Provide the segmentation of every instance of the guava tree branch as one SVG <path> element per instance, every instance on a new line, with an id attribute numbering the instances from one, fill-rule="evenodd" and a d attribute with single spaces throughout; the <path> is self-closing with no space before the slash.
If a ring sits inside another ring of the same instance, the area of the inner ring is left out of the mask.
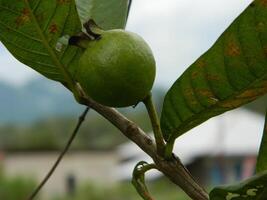
<path id="1" fill-rule="evenodd" d="M 156 148 L 155 141 L 152 139 L 136 124 L 128 119 L 116 110 L 99 104 L 87 96 L 86 98 L 83 98 L 81 103 L 87 105 L 93 109 L 105 118 L 121 131 L 124 135 L 134 142 L 146 153 L 152 158 L 160 171 L 164 174 L 174 183 L 182 188 L 187 194 L 190 197 L 194 200 L 208 200 L 209 198 L 207 193 L 194 179 L 180 161 L 178 157 L 174 156 L 167 160 L 161 156 L 157 154 L 157 150 Z"/>
<path id="2" fill-rule="evenodd" d="M 116 110 L 116 109 L 104 106 L 100 104 L 99 104 L 87 96 L 85 100 L 84 98 L 82 104 L 86 105 L 93 109 L 105 118 L 121 131 L 125 136 L 134 142 L 145 152 L 150 155 L 156 155 L 156 146 L 153 140 L 138 126 L 133 122 L 129 120 L 123 115 Z"/>
<path id="3" fill-rule="evenodd" d="M 172 159 L 164 160 L 163 159 L 159 157 L 157 158 L 153 158 L 154 161 L 160 171 L 174 183 L 179 186 L 186 192 L 188 196 L 192 198 L 194 200 L 208 200 L 209 196 L 207 192 L 196 182 L 190 173 L 184 166 L 181 162 L 179 158 L 174 155 Z"/>

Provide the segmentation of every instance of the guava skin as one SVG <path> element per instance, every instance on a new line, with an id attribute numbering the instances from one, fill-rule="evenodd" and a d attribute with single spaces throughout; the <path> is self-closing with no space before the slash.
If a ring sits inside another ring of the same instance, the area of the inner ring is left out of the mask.
<path id="1" fill-rule="evenodd" d="M 101 39 L 92 41 L 90 41 L 87 48 L 80 59 L 76 77 L 77 80 L 88 95 L 93 99 L 101 104 L 112 107 L 125 107 L 135 105 L 142 100 L 149 94 L 154 82 L 156 70 L 154 56 L 149 46 L 141 37 L 134 33 L 122 30 L 116 29 L 114 30 L 106 31 L 101 35 Z"/>

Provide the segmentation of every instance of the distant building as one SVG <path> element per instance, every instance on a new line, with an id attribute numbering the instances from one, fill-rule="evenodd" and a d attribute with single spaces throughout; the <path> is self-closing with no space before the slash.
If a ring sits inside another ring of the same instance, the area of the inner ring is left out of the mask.
<path id="1" fill-rule="evenodd" d="M 81 152 L 72 152 L 67 154 L 49 181 L 44 187 L 42 191 L 44 198 L 48 195 L 67 194 L 73 195 L 76 187 L 86 182 L 109 185 L 117 181 L 117 176 L 116 172 L 119 158 L 115 152 L 92 152 L 85 151 Z M 5 153 L 0 162 L 2 164 L 5 175 L 13 177 L 16 176 L 22 176 L 26 178 L 32 178 L 37 181 L 41 181 L 54 163 L 58 156 L 59 152 L 14 152 L 12 153 Z"/>
<path id="2" fill-rule="evenodd" d="M 248 177 L 254 173 L 256 157 L 260 144 L 264 121 L 261 115 L 242 109 L 238 109 L 214 118 L 183 135 L 177 139 L 174 151 L 181 159 L 195 177 L 203 184 L 210 185 L 230 182 Z M 92 152 L 88 151 L 76 152 L 71 152 L 67 154 L 47 185 L 44 187 L 43 194 L 48 195 L 67 193 L 71 195 L 75 192 L 75 187 L 85 182 L 90 182 L 108 185 L 124 180 L 130 180 L 134 166 L 141 160 L 152 162 L 152 160 L 133 143 L 129 142 L 118 147 L 116 150 L 107 152 Z M 26 153 L 20 152 L 14 152 L 12 153 L 0 154 L 0 158 L 6 175 L 11 176 L 22 175 L 26 177 L 32 177 L 39 181 L 41 181 L 57 158 L 60 152 L 30 152 Z M 157 178 L 162 175 L 154 169 L 150 174 L 149 178 Z"/>
<path id="3" fill-rule="evenodd" d="M 201 183 L 206 185 L 227 183 L 246 178 L 252 175 L 255 171 L 256 157 L 259 148 L 263 130 L 264 122 L 263 116 L 259 114 L 241 108 L 224 114 L 220 116 L 213 118 L 188 132 L 176 140 L 174 151 L 197 179 Z M 121 180 L 130 179 L 131 174 L 130 172 L 135 164 L 142 160 L 152 162 L 150 158 L 132 143 L 122 144 L 118 149 L 118 153 L 121 160 L 120 170 Z M 161 174 L 153 170 L 149 177 L 153 179 L 161 176 Z"/>

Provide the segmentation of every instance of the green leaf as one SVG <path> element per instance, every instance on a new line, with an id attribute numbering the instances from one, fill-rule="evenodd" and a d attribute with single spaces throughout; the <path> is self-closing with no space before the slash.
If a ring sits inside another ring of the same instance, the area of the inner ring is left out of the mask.
<path id="1" fill-rule="evenodd" d="M 178 137 L 187 131 L 207 120 L 212 117 L 233 109 L 254 100 L 267 92 L 267 5 L 266 0 L 255 0 L 231 25 L 220 37 L 212 47 L 185 71 L 179 79 L 174 84 L 168 92 L 165 98 L 162 112 L 161 123 L 165 139 L 171 143 Z"/>
<path id="2" fill-rule="evenodd" d="M 76 0 L 78 12 L 82 22 L 82 24 L 86 22 L 90 19 L 93 19 L 96 23 L 99 26 L 105 30 L 114 29 L 120 29 L 125 27 L 127 19 L 128 9 L 129 0 Z"/>
<path id="3" fill-rule="evenodd" d="M 63 82 L 67 82 L 65 74 L 66 68 L 70 71 L 74 70 L 78 59 L 82 51 L 77 48 L 68 46 L 60 47 L 58 41 L 59 38 L 65 35 L 73 35 L 82 28 L 78 17 L 74 0 L 53 0 L 49 1 L 45 0 L 37 0 L 33 1 L 27 0 L 16 1 L 4 0 L 0 0 L 0 40 L 12 54 L 16 58 L 21 62 L 27 65 L 47 77 L 51 79 Z"/>
<path id="4" fill-rule="evenodd" d="M 82 30 L 81 22 L 78 15 L 76 8 L 75 0 L 22 0 L 18 1 L 6 0 L 0 0 L 0 40 L 12 54 L 16 58 L 21 62 L 27 65 L 42 74 L 48 78 L 65 83 L 71 83 L 71 74 L 75 73 L 76 67 L 82 50 L 76 47 L 63 45 L 67 39 L 63 36 L 74 35 Z M 99 24 L 107 29 L 112 28 L 124 28 L 126 21 L 126 17 L 128 9 L 128 1 L 122 0 L 105 1 L 81 0 L 77 0 L 80 12 L 84 8 L 89 8 L 87 17 L 93 17 Z M 85 15 L 85 9 L 82 14 Z"/>
<path id="5" fill-rule="evenodd" d="M 210 200 L 265 200 L 267 197 L 267 172 L 260 174 L 253 177 L 237 184 L 229 186 L 223 186 L 217 187 L 212 190 L 210 194 Z"/>
<path id="6" fill-rule="evenodd" d="M 263 171 L 267 170 L 267 111 L 266 113 L 265 122 L 261 144 L 257 159 L 257 163 L 256 168 L 257 173 L 259 173 Z"/>

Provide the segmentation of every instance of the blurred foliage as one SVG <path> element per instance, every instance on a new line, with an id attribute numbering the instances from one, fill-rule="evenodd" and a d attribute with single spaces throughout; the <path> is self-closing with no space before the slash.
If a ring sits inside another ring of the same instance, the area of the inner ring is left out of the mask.
<path id="1" fill-rule="evenodd" d="M 141 200 L 142 198 L 138 195 L 133 187 L 130 182 L 125 182 L 109 188 L 103 188 L 103 187 L 91 184 L 87 184 L 80 187 L 76 195 L 71 197 L 56 197 L 50 200 L 88 200 L 86 199 L 95 200 L 107 200 L 105 199 L 114 200 Z M 149 184 L 149 188 L 155 199 L 163 200 L 167 198 L 169 200 L 189 200 L 190 198 L 185 195 L 178 187 L 172 184 L 166 180 L 159 180 L 157 181 L 153 181 L 153 183 Z"/>
<path id="2" fill-rule="evenodd" d="M 11 151 L 44 151 L 59 150 L 63 148 L 76 124 L 79 116 L 73 117 L 73 113 L 71 114 L 60 115 L 54 114 L 50 115 L 51 117 L 44 115 L 45 119 L 34 118 L 37 120 L 25 123 L 23 120 L 18 121 L 14 120 L 8 123 L 1 123 L 4 120 L 0 120 L 0 150 Z M 122 135 L 115 127 L 104 119 L 94 111 L 90 111 L 72 147 L 73 150 L 108 150 L 113 148 L 122 143 L 127 141 L 127 138 Z M 135 108 L 130 107 L 121 109 L 118 110 L 134 121 L 139 124 L 145 131 L 149 132 L 151 129 L 150 123 L 144 105 L 141 103 Z M 153 90 L 154 97 L 158 111 L 160 112 L 164 94 L 164 90 L 157 88 Z M 62 100 L 57 101 L 67 109 L 68 109 L 69 104 L 65 105 Z M 28 111 L 35 110 L 35 105 L 31 108 L 28 108 Z M 27 118 L 27 112 L 24 113 L 24 118 Z"/>
<path id="3" fill-rule="evenodd" d="M 50 198 L 42 199 L 42 191 L 39 197 L 35 198 L 38 200 L 96 200 L 107 200 L 107 196 L 109 200 L 141 200 L 141 198 L 136 192 L 134 188 L 130 182 L 124 182 L 114 185 L 108 187 L 104 187 L 101 185 L 97 185 L 93 183 L 88 183 L 80 185 L 77 189 L 76 193 L 70 196 L 66 195 L 57 196 L 47 195 L 52 197 Z M 0 171 L 0 199 L 7 200 L 18 200 L 25 199 L 32 191 L 36 186 L 36 181 L 25 177 L 7 177 Z M 167 180 L 163 178 L 155 181 L 148 182 L 148 186 L 155 199 L 166 199 L 167 196 L 169 200 L 187 200 L 191 199 L 185 195 L 179 188 Z"/>
<path id="4" fill-rule="evenodd" d="M 0 127 L 0 149 L 10 151 L 39 151 L 58 150 L 63 148 L 77 121 L 77 119 L 69 118 L 60 118 L 56 119 L 50 118 L 51 119 L 41 120 L 31 124 L 22 125 L 14 124 L 5 125 Z M 81 129 L 72 147 L 75 150 L 106 150 L 111 149 L 128 140 L 120 132 L 104 119 L 91 111 L 88 116 Z M 139 112 L 136 114 L 132 114 L 128 117 L 138 123 L 148 132 L 151 128 L 145 112 Z"/>
<path id="5" fill-rule="evenodd" d="M 7 178 L 1 171 L 0 174 L 0 199 L 3 200 L 13 200 L 26 199 L 26 198 L 32 191 L 34 187 L 35 189 L 36 183 L 34 180 L 25 178 L 23 177 L 19 177 Z"/>

